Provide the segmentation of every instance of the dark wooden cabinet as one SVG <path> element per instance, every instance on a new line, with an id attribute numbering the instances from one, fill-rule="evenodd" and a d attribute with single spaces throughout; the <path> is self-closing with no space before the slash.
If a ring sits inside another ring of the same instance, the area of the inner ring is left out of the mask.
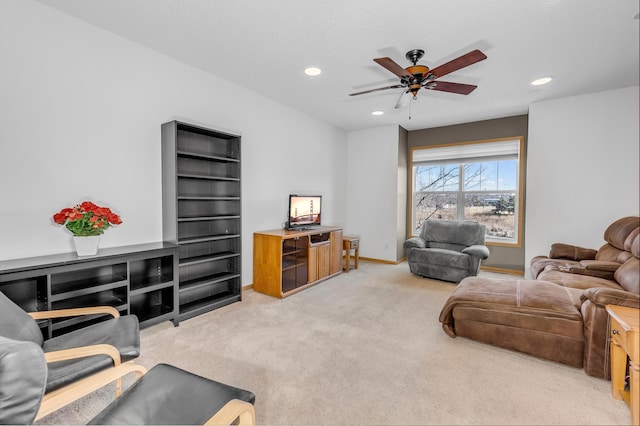
<path id="1" fill-rule="evenodd" d="M 102 305 L 114 306 L 122 314 L 136 314 L 142 327 L 166 320 L 171 320 L 178 326 L 177 288 L 178 246 L 167 243 L 150 243 L 120 247 L 100 249 L 97 255 L 88 257 L 79 257 L 74 253 L 68 253 L 4 261 L 0 262 L 0 291 L 28 312 Z M 101 320 L 102 316 L 91 316 L 39 321 L 45 337 L 56 336 Z"/>
<path id="2" fill-rule="evenodd" d="M 162 124 L 163 239 L 179 245 L 179 315 L 181 320 L 186 319 L 231 303 L 241 300 L 241 234 L 240 137 L 176 121 Z"/>

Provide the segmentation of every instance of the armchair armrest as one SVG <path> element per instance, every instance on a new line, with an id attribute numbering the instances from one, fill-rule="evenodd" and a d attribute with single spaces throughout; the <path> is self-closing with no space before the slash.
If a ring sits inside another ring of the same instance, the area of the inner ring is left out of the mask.
<path id="1" fill-rule="evenodd" d="M 640 295 L 626 291 L 621 289 L 617 289 L 600 287 L 601 288 L 591 288 L 584 290 L 581 296 L 581 302 L 584 302 L 588 300 L 596 306 L 604 309 L 607 304 L 616 305 L 636 308 L 640 309 Z"/>
<path id="2" fill-rule="evenodd" d="M 489 257 L 490 253 L 489 248 L 484 245 L 472 245 L 462 250 L 462 253 L 465 253 L 475 257 L 478 257 L 482 259 L 486 259 Z"/>
<path id="3" fill-rule="evenodd" d="M 205 423 L 205 426 L 224 425 L 237 424 L 241 426 L 255 426 L 255 411 L 254 407 L 251 403 L 235 399 L 230 401 L 226 404 L 213 416 Z M 238 424 L 233 422 L 238 419 Z"/>
<path id="4" fill-rule="evenodd" d="M 404 248 L 408 249 L 413 248 L 426 248 L 426 240 L 420 237 L 411 237 L 413 238 L 407 239 L 404 243 Z"/>
<path id="5" fill-rule="evenodd" d="M 569 266 L 564 266 L 556 267 L 552 266 L 547 268 L 556 269 L 560 271 L 569 273 L 595 277 L 604 279 L 613 280 L 614 278 L 614 272 L 586 268 L 584 267 L 568 265 Z"/>
<path id="6" fill-rule="evenodd" d="M 554 259 L 566 259 L 579 261 L 582 260 L 591 260 L 595 259 L 597 252 L 596 250 L 584 248 L 577 246 L 566 244 L 558 243 L 554 243 L 551 247 L 549 258 Z"/>
<path id="7" fill-rule="evenodd" d="M 29 312 L 28 314 L 33 318 L 37 320 L 75 316 L 99 314 L 107 314 L 116 318 L 120 316 L 119 312 L 116 308 L 109 306 L 95 306 L 93 307 L 88 307 L 72 308 L 56 310 L 45 311 Z"/>
<path id="8" fill-rule="evenodd" d="M 115 366 L 121 365 L 121 358 L 119 350 L 114 346 L 107 344 L 97 344 L 95 345 L 84 346 L 67 349 L 48 352 L 45 352 L 45 359 L 47 363 L 51 363 L 56 362 L 87 357 L 97 355 L 106 355 L 112 358 Z"/>
<path id="9" fill-rule="evenodd" d="M 592 260 L 583 260 L 579 262 L 585 269 L 590 270 L 614 273 L 622 264 L 617 262 L 606 261 Z"/>
<path id="10" fill-rule="evenodd" d="M 140 365 L 130 363 L 126 363 L 99 372 L 93 375 L 48 393 L 44 396 L 39 410 L 34 420 L 38 420 L 83 397 L 114 381 L 119 381 L 126 375 L 130 373 L 135 373 L 137 379 L 147 372 L 146 368 Z"/>

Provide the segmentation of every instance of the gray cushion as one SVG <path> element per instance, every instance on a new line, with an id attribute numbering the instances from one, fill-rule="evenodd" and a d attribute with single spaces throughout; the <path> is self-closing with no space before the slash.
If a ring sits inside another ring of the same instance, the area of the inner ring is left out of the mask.
<path id="1" fill-rule="evenodd" d="M 441 249 L 449 251 L 463 252 L 461 251 L 464 249 L 468 247 L 465 245 L 445 242 L 431 241 L 425 241 L 427 248 L 436 249 Z"/>
<path id="2" fill-rule="evenodd" d="M 469 255 L 454 251 L 444 249 L 432 248 L 427 248 L 420 250 L 412 250 L 409 257 L 409 262 L 417 262 L 428 263 L 435 266 L 440 266 L 463 269 L 468 269 L 471 265 Z"/>
<path id="3" fill-rule="evenodd" d="M 481 259 L 485 259 L 489 257 L 490 253 L 489 249 L 486 246 L 482 245 L 472 245 L 462 250 L 462 253 L 468 254 L 472 256 L 477 257 Z"/>
<path id="4" fill-rule="evenodd" d="M 43 344 L 43 335 L 35 320 L 30 316 L 20 307 L 0 292 L 0 336 L 6 337 L 10 339 L 33 342 L 40 346 Z"/>
<path id="5" fill-rule="evenodd" d="M 485 229 L 483 225 L 473 221 L 427 220 L 422 227 L 421 236 L 429 243 L 442 243 L 455 244 L 467 247 L 476 244 L 484 244 L 485 240 Z"/>
<path id="6" fill-rule="evenodd" d="M 83 346 L 99 344 L 109 344 L 119 349 L 122 363 L 140 356 L 139 324 L 136 315 L 128 315 L 103 321 L 45 341 L 43 346 L 44 352 L 49 352 Z M 47 382 L 47 392 L 51 391 L 90 375 L 113 365 L 112 359 L 104 354 L 89 357 L 53 363 L 49 363 L 49 376 Z"/>
<path id="7" fill-rule="evenodd" d="M 207 379 L 166 364 L 158 364 L 137 381 L 118 398 L 92 420 L 88 424 L 153 424 L 198 425 L 203 424 L 223 407 L 229 400 L 236 399 L 255 404 L 255 396 L 252 392 Z"/>
<path id="8" fill-rule="evenodd" d="M 0 424 L 32 424 L 39 409 L 44 392 L 47 374 L 47 370 L 43 352 L 41 347 L 34 342 L 14 340 L 0 336 Z"/>

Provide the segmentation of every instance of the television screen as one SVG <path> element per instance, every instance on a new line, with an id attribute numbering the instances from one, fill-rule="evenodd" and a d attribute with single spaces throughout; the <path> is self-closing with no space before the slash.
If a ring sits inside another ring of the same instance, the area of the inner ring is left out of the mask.
<path id="1" fill-rule="evenodd" d="M 294 229 L 307 228 L 313 226 L 321 226 L 321 205 L 322 197 L 319 195 L 303 195 L 291 194 L 289 197 L 289 214 L 288 229 Z"/>

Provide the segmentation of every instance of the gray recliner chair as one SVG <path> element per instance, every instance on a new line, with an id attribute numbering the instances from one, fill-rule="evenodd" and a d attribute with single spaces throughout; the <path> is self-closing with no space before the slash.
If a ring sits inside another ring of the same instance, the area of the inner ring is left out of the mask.
<path id="1" fill-rule="evenodd" d="M 485 226 L 476 222 L 468 221 L 429 220 L 423 224 L 420 236 L 411 238 L 405 241 L 404 246 L 410 270 L 414 274 L 429 278 L 458 283 L 467 276 L 476 276 L 479 271 L 481 261 L 489 257 L 490 251 L 485 245 Z"/>

